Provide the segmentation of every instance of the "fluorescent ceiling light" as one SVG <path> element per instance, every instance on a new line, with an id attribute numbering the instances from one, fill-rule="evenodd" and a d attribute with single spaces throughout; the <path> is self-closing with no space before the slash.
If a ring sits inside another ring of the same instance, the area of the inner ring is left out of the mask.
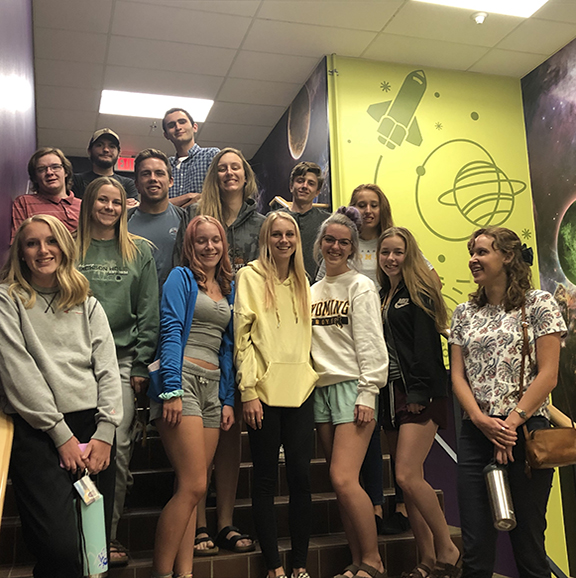
<path id="1" fill-rule="evenodd" d="M 544 5 L 549 0 L 413 0 L 415 1 L 453 7 L 470 9 L 470 10 L 528 18 Z"/>
<path id="2" fill-rule="evenodd" d="M 100 114 L 108 114 L 159 119 L 163 118 L 166 111 L 175 107 L 181 107 L 190 113 L 196 122 L 204 122 L 214 102 L 213 100 L 141 93 L 109 90 L 103 90 L 99 110 Z"/>

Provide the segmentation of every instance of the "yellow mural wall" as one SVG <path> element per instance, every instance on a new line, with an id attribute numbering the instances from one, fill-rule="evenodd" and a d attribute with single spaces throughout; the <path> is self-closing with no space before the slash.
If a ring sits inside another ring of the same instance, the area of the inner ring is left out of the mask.
<path id="1" fill-rule="evenodd" d="M 535 248 L 534 224 L 520 83 L 518 79 L 356 59 L 333 55 L 327 60 L 328 72 L 333 208 L 348 203 L 352 190 L 361 183 L 377 183 L 389 199 L 395 224 L 408 227 L 415 235 L 424 253 L 443 280 L 445 302 L 451 309 L 465 300 L 474 287 L 467 265 L 468 256 L 465 241 L 475 229 L 489 225 L 501 225 L 515 230 L 526 244 Z M 547 549 L 551 558 L 567 573 L 568 568 L 559 483 L 556 475 L 548 513 Z M 533 266 L 534 282 L 538 282 L 538 261 Z"/>

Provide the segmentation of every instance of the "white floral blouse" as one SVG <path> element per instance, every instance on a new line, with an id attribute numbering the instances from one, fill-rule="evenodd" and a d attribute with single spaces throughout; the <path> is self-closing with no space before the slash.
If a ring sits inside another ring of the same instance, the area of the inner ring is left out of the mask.
<path id="1" fill-rule="evenodd" d="M 522 319 L 521 308 L 506 313 L 503 306 L 486 305 L 481 308 L 469 302 L 459 305 L 453 313 L 449 343 L 461 346 L 467 379 L 480 409 L 484 414 L 494 416 L 507 416 L 519 402 L 518 394 L 523 336 L 521 323 Z M 524 387 L 524 392 L 535 378 L 537 371 L 535 349 L 535 341 L 542 336 L 559 332 L 565 335 L 566 325 L 556 302 L 550 293 L 534 289 L 526 294 L 526 316 L 529 324 L 528 331 L 532 367 L 526 360 Z M 547 399 L 534 414 L 549 417 Z"/>

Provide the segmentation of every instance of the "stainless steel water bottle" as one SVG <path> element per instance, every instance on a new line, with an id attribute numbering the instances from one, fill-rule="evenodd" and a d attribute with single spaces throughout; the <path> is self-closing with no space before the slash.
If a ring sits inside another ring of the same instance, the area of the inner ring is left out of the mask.
<path id="1" fill-rule="evenodd" d="M 504 465 L 493 462 L 484 468 L 483 472 L 486 482 L 493 518 L 495 528 L 502 531 L 510 531 L 516 527 L 516 521 L 506 468 Z"/>

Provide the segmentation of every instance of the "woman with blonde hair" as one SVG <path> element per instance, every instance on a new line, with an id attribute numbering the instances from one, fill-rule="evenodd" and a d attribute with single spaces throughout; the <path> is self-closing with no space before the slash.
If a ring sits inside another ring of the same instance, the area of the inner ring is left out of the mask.
<path id="1" fill-rule="evenodd" d="M 497 531 L 493 526 L 483 470 L 491 461 L 506 465 L 517 525 L 509 534 L 519 576 L 551 577 L 545 547 L 546 511 L 554 469 L 525 470 L 525 443 L 523 425 L 530 431 L 549 427 L 548 399 L 557 382 L 561 338 L 566 332 L 566 325 L 556 302 L 550 293 L 533 289 L 530 267 L 533 257 L 515 232 L 499 226 L 475 230 L 468 242 L 470 272 L 479 288 L 469 296 L 469 301 L 458 306 L 453 314 L 451 333 L 451 372 L 453 389 L 465 413 L 460 434 L 458 457 L 458 492 L 464 552 L 463 577 L 491 577 L 495 563 Z M 523 360 L 524 325 L 527 333 L 528 355 Z"/>
<path id="2" fill-rule="evenodd" d="M 90 294 L 88 280 L 75 269 L 76 247 L 72 236 L 61 222 L 49 215 L 36 215 L 25 220 L 16 233 L 8 261 L 0 273 L 0 340 L 2 344 L 0 363 L 2 409 L 14 419 L 14 434 L 10 471 L 26 544 L 37 560 L 33 575 L 40 577 L 79 578 L 83 576 L 73 482 L 86 470 L 96 476 L 96 482 L 104 498 L 107 534 L 109 534 L 113 501 L 115 469 L 112 451 L 115 432 L 122 418 L 121 387 L 113 339 L 103 307 Z"/>
<path id="3" fill-rule="evenodd" d="M 273 212 L 268 215 L 261 229 L 259 258 L 238 272 L 235 308 L 235 358 L 244 419 L 247 424 L 254 470 L 252 494 L 252 504 L 255 526 L 270 578 L 286 576 L 279 554 L 274 502 L 280 444 L 284 446 L 287 477 L 290 495 L 289 520 L 292 549 L 292 578 L 309 578 L 306 565 L 311 524 L 310 461 L 312 456 L 314 423 L 312 394 L 317 377 L 310 364 L 311 324 L 310 291 L 304 266 L 299 229 L 295 220 L 287 212 Z"/>
<path id="4" fill-rule="evenodd" d="M 153 360 L 156 349 L 159 319 L 157 273 L 149 242 L 128 232 L 127 225 L 127 206 L 125 190 L 119 182 L 109 177 L 99 177 L 89 184 L 83 197 L 77 234 L 79 257 L 78 268 L 90 282 L 91 291 L 103 306 L 108 318 L 115 342 L 119 368 L 122 379 L 123 401 L 123 420 L 116 434 L 117 451 L 116 458 L 117 468 L 114 513 L 112 523 L 110 553 L 110 566 L 120 566 L 128 563 L 128 551 L 117 539 L 117 526 L 123 511 L 127 484 L 130 474 L 129 467 L 136 415 L 136 394 L 146 390 L 148 383 L 148 366 Z"/>
<path id="5" fill-rule="evenodd" d="M 218 220 L 226 232 L 229 256 L 234 273 L 238 271 L 258 256 L 258 239 L 264 216 L 257 212 L 256 202 L 257 188 L 254 172 L 240 150 L 228 147 L 221 150 L 214 158 L 206 174 L 200 202 L 188 209 L 190 215 L 208 215 Z M 200 556 L 215 555 L 220 547 L 236 552 L 246 552 L 255 550 L 255 545 L 248 535 L 243 533 L 232 523 L 241 458 L 241 404 L 237 402 L 235 420 L 232 427 L 221 435 L 214 462 L 217 502 L 217 535 L 215 539 L 211 538 L 207 528 L 205 499 L 198 506 L 198 523 L 196 543 L 196 553 Z"/>
<path id="6" fill-rule="evenodd" d="M 434 490 L 423 477 L 423 464 L 432 446 L 438 427 L 445 428 L 447 424 L 447 400 L 448 376 L 444 366 L 440 335 L 447 327 L 447 312 L 436 278 L 424 259 L 415 239 L 409 230 L 401 227 L 392 227 L 383 232 L 378 241 L 379 277 L 381 288 L 382 315 L 389 359 L 388 387 L 382 392 L 383 424 L 395 464 L 396 480 L 402 489 L 410 523 L 418 546 L 420 562 L 412 571 L 406 574 L 407 578 L 449 577 L 456 578 L 461 570 L 459 552 L 451 539 L 449 529 Z"/>
<path id="7" fill-rule="evenodd" d="M 150 420 L 155 423 L 176 476 L 175 493 L 163 509 L 157 525 L 153 561 L 153 576 L 161 578 L 190 578 L 192 574 L 197 504 L 206 492 L 208 468 L 212 461 L 220 432 L 228 430 L 234 422 L 234 387 L 232 311 L 234 288 L 224 229 L 218 220 L 207 216 L 198 216 L 188 224 L 183 249 L 183 266 L 174 268 L 163 287 L 158 365 L 159 379 L 152 380 L 148 393 L 150 399 Z"/>

